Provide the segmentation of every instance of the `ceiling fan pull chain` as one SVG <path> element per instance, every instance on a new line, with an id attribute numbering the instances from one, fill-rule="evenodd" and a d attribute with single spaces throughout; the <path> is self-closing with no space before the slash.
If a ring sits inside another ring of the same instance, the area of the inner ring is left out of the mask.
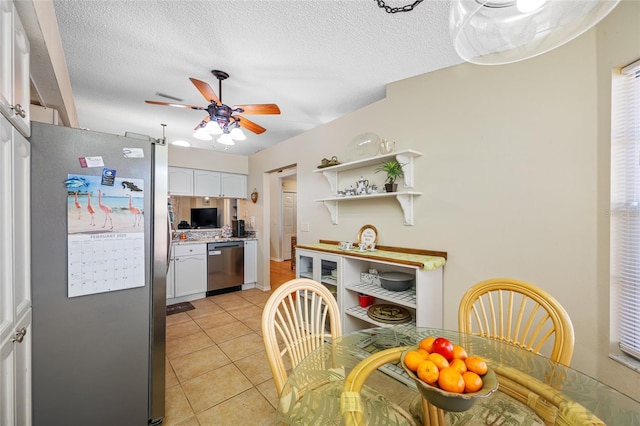
<path id="1" fill-rule="evenodd" d="M 406 12 L 411 11 L 419 4 L 424 0 L 417 0 L 412 4 L 408 4 L 404 6 L 400 7 L 391 7 L 385 4 L 384 0 L 373 0 L 377 2 L 379 8 L 382 8 L 388 13 Z"/>

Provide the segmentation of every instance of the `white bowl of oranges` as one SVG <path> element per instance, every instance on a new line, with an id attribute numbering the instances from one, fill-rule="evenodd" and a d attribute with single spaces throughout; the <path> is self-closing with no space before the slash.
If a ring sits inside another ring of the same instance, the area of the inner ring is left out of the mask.
<path id="1" fill-rule="evenodd" d="M 409 376 L 415 381 L 422 396 L 433 405 L 448 411 L 460 412 L 470 409 L 479 398 L 487 397 L 497 389 L 498 384 L 495 372 L 489 368 L 484 360 L 478 356 L 468 355 L 465 349 L 443 337 L 427 337 L 419 342 L 418 346 L 411 347 L 401 354 L 401 364 Z"/>

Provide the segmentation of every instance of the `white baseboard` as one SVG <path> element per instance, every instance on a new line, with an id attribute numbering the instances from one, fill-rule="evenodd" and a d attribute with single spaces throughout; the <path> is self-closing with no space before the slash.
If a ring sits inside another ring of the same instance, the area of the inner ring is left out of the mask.
<path id="1" fill-rule="evenodd" d="M 167 303 L 166 301 L 167 306 L 172 304 L 191 301 L 194 300 L 201 299 L 206 297 L 206 293 L 197 293 L 195 294 L 167 299 Z"/>

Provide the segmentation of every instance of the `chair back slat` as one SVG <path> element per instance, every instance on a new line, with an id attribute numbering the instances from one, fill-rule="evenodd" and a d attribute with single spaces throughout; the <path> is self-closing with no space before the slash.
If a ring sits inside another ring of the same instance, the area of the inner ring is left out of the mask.
<path id="1" fill-rule="evenodd" d="M 538 353 L 544 353 L 555 361 L 568 365 L 572 357 L 574 342 L 573 326 L 567 313 L 557 300 L 543 290 L 526 282 L 505 278 L 498 278 L 484 281 L 473 286 L 463 296 L 459 309 L 459 331 L 466 333 L 476 334 L 504 341 Z"/>
<path id="2" fill-rule="evenodd" d="M 507 311 L 508 309 L 507 324 L 507 331 L 508 329 L 507 335 L 509 340 L 517 340 L 512 337 L 514 332 L 515 332 L 513 326 L 512 328 L 513 310 L 514 296 L 513 292 L 508 292 L 509 295 L 508 300 L 508 306 Z"/>
<path id="3" fill-rule="evenodd" d="M 535 303 L 527 303 L 531 301 L 526 298 L 522 298 L 522 310 L 523 316 L 526 316 L 526 319 L 523 328 L 522 332 L 517 340 L 523 342 L 527 348 L 531 348 L 535 340 L 535 337 L 531 335 L 530 331 L 536 319 L 536 314 L 538 310 L 539 305 Z"/>
<path id="4" fill-rule="evenodd" d="M 266 353 L 279 397 L 287 380 L 284 360 L 288 358 L 292 367 L 298 365 L 309 353 L 323 345 L 328 340 L 333 340 L 341 336 L 341 325 L 338 307 L 335 298 L 327 288 L 320 283 L 309 279 L 302 278 L 291 280 L 277 288 L 269 298 L 264 308 L 262 318 L 262 330 Z M 324 328 L 328 322 L 328 331 Z"/>

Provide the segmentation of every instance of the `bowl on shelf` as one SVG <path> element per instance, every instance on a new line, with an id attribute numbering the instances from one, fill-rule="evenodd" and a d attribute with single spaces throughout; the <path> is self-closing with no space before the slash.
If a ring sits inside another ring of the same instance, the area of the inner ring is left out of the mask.
<path id="1" fill-rule="evenodd" d="M 415 373 L 405 366 L 404 359 L 407 352 L 419 348 L 416 346 L 409 348 L 401 354 L 401 365 L 410 378 L 414 380 L 423 398 L 433 405 L 447 411 L 456 412 L 468 411 L 479 399 L 487 397 L 497 390 L 498 386 L 498 381 L 495 373 L 490 367 L 486 374 L 482 376 L 483 386 L 479 391 L 471 393 L 456 393 L 443 390 L 436 386 L 428 384 L 420 379 Z"/>
<path id="2" fill-rule="evenodd" d="M 414 277 L 413 275 L 401 272 L 391 271 L 393 272 L 383 272 L 379 274 L 379 278 L 382 288 L 392 291 L 404 291 L 410 288 Z"/>

